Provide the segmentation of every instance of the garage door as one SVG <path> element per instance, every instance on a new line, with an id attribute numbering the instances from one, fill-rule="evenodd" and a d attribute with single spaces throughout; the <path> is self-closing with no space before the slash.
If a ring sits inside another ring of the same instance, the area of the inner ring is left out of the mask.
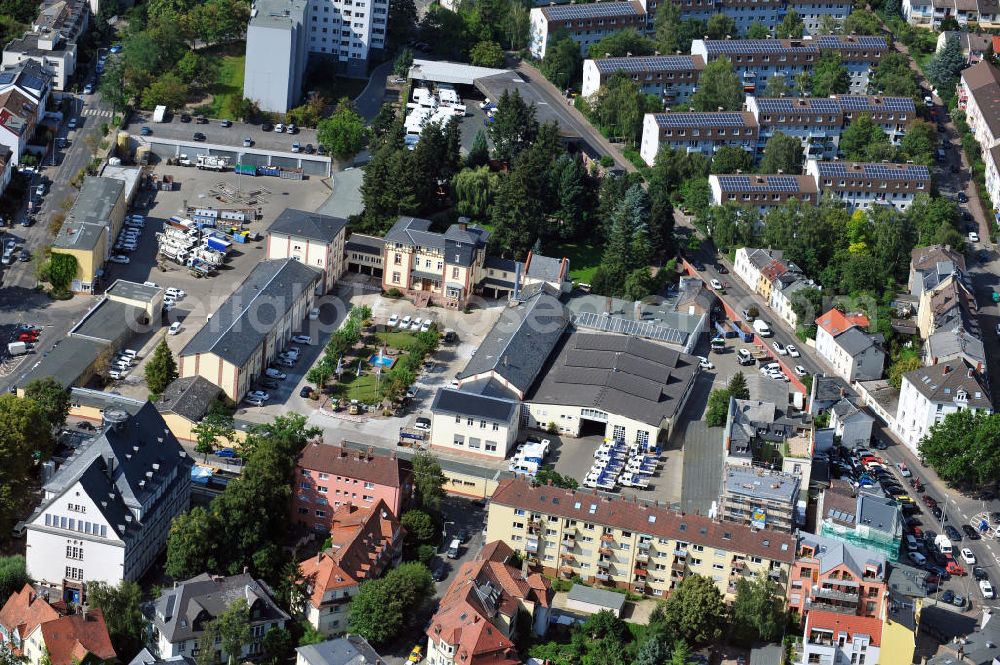
<path id="1" fill-rule="evenodd" d="M 236 163 L 238 160 L 238 153 L 235 151 L 230 151 L 215 149 L 213 149 L 210 151 L 212 155 L 228 157 L 231 163 Z"/>
<path id="2" fill-rule="evenodd" d="M 173 158 L 177 156 L 177 146 L 173 145 L 154 143 L 150 143 L 149 146 L 151 152 L 161 159 Z"/>
<path id="3" fill-rule="evenodd" d="M 197 144 L 187 145 L 181 147 L 181 152 L 188 155 L 192 159 L 198 155 L 208 155 L 210 151 L 207 147 Z"/>
<path id="4" fill-rule="evenodd" d="M 271 156 L 271 165 L 289 169 L 293 169 L 298 167 L 298 158 Z"/>
<path id="5" fill-rule="evenodd" d="M 255 153 L 243 152 L 240 158 L 240 163 L 258 166 L 263 166 L 268 164 L 268 157 L 265 155 Z"/>
<path id="6" fill-rule="evenodd" d="M 326 176 L 328 173 L 328 162 L 311 159 L 302 159 L 301 166 L 304 173 L 311 175 Z"/>

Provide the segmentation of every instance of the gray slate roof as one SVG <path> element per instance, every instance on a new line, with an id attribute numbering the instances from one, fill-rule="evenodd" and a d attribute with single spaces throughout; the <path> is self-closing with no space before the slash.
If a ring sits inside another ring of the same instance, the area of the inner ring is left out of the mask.
<path id="1" fill-rule="evenodd" d="M 63 387 L 67 388 L 75 384 L 80 378 L 95 362 L 99 354 L 107 347 L 107 343 L 78 337 L 70 336 L 62 340 L 55 346 L 35 365 L 30 368 L 17 383 L 22 387 L 35 379 L 51 377 Z"/>
<path id="2" fill-rule="evenodd" d="M 732 496 L 746 496 L 790 504 L 798 499 L 800 481 L 799 477 L 776 472 L 754 469 L 750 467 L 732 465 L 725 468 L 723 493 Z"/>
<path id="3" fill-rule="evenodd" d="M 965 391 L 968 407 L 976 409 L 991 409 L 992 405 L 989 396 L 989 388 L 981 375 L 977 372 L 963 359 L 957 359 L 918 369 L 904 374 L 904 381 L 909 381 L 924 397 L 933 402 L 950 403 L 955 402 L 960 391 Z"/>
<path id="4" fill-rule="evenodd" d="M 382 658 L 361 635 L 348 634 L 342 637 L 317 644 L 299 647 L 295 649 L 306 665 L 384 665 Z"/>
<path id="5" fill-rule="evenodd" d="M 525 400 L 541 404 L 549 403 L 592 408 L 619 415 L 657 427 L 661 426 L 664 420 L 675 416 L 698 371 L 697 360 L 670 347 L 638 338 L 618 334 L 574 332 L 564 336 L 546 368 Z"/>
<path id="6" fill-rule="evenodd" d="M 259 322 L 275 322 L 279 317 L 272 310 L 277 306 L 283 315 L 303 292 L 312 290 L 320 274 L 317 270 L 290 258 L 281 260 L 271 260 L 258 263 L 248 277 L 218 309 L 181 351 L 181 357 L 204 353 L 212 353 L 237 366 L 242 366 L 260 346 L 271 330 L 255 324 Z"/>
<path id="7" fill-rule="evenodd" d="M 563 270 L 563 259 L 559 259 L 532 253 L 528 261 L 527 270 L 527 276 L 531 278 L 549 282 L 553 282 L 557 283 L 561 281 Z M 568 259 L 565 259 L 566 263 L 566 273 L 568 276 Z"/>
<path id="8" fill-rule="evenodd" d="M 177 656 L 164 659 L 159 658 L 151 653 L 148 648 L 143 648 L 127 665 L 196 665 L 196 661 L 192 658 L 185 656 Z"/>
<path id="9" fill-rule="evenodd" d="M 251 620 L 252 624 L 289 620 L 290 616 L 276 604 L 271 589 L 263 582 L 255 579 L 247 573 L 226 577 L 214 576 L 204 573 L 191 579 L 177 583 L 174 587 L 165 589 L 155 603 L 154 627 L 171 643 L 196 637 L 203 631 L 203 624 L 222 615 L 238 598 L 245 598 L 252 612 L 258 609 L 259 617 Z"/>
<path id="10" fill-rule="evenodd" d="M 498 321 L 482 341 L 476 352 L 464 369 L 457 375 L 460 380 L 483 374 L 491 373 L 503 378 L 523 395 L 533 383 L 568 324 L 568 317 L 561 302 L 547 289 L 543 289 L 526 301 L 505 309 Z"/>
<path id="11" fill-rule="evenodd" d="M 105 423 L 115 419 L 116 423 L 105 425 L 98 435 L 82 443 L 44 486 L 47 495 L 53 497 L 40 505 L 36 512 L 43 512 L 51 503 L 62 500 L 62 494 L 77 482 L 81 483 L 88 496 L 95 502 L 113 531 L 124 540 L 139 527 L 134 515 L 141 510 L 148 515 L 156 514 L 157 502 L 168 500 L 170 492 L 163 490 L 174 483 L 189 482 L 192 459 L 186 454 L 153 405 L 121 397 L 109 399 L 105 412 Z M 162 496 L 151 504 L 145 505 L 161 491 Z"/>
<path id="12" fill-rule="evenodd" d="M 899 505 L 890 498 L 874 495 L 863 491 L 858 495 L 857 502 L 858 507 L 856 524 L 860 526 L 867 526 L 874 530 L 878 530 L 891 535 L 898 535 L 902 529 L 902 519 Z"/>
<path id="13" fill-rule="evenodd" d="M 347 220 L 340 218 L 286 207 L 277 217 L 267 229 L 268 233 L 275 233 L 312 240 L 324 243 L 331 243 L 343 232 L 347 225 Z"/>
<path id="14" fill-rule="evenodd" d="M 383 238 L 356 233 L 350 235 L 345 243 L 345 251 L 352 251 L 370 254 L 381 255 L 385 244 Z"/>
<path id="15" fill-rule="evenodd" d="M 431 231 L 431 220 L 409 217 L 399 217 L 394 225 L 385 235 L 385 242 L 396 243 L 409 247 L 419 247 L 436 250 L 444 253 L 445 263 L 466 266 L 472 265 L 477 250 L 485 247 L 489 237 L 489 232 L 475 225 L 453 224 L 443 234 Z"/>
<path id="16" fill-rule="evenodd" d="M 518 402 L 513 400 L 489 396 L 447 388 L 443 388 L 438 390 L 431 406 L 431 412 L 507 422 L 511 420 L 518 407 Z"/>
<path id="17" fill-rule="evenodd" d="M 567 599 L 609 609 L 618 613 L 622 611 L 627 600 L 624 594 L 586 586 L 579 584 L 574 584 L 568 593 Z"/>
<path id="18" fill-rule="evenodd" d="M 195 376 L 175 379 L 165 390 L 160 400 L 154 404 L 161 413 L 171 413 L 176 414 L 192 422 L 199 422 L 208 411 L 209 408 L 221 392 L 221 388 L 201 376 Z"/>
<path id="19" fill-rule="evenodd" d="M 113 296 L 150 303 L 155 299 L 158 294 L 162 293 L 164 289 L 157 287 L 152 287 L 141 283 L 118 279 L 106 290 L 105 294 L 109 296 Z"/>
<path id="20" fill-rule="evenodd" d="M 112 342 L 120 338 L 123 332 L 123 328 L 136 323 L 146 315 L 145 309 L 123 303 L 109 298 L 103 300 L 80 321 L 71 331 L 74 336 L 81 336 L 100 341 Z"/>
<path id="21" fill-rule="evenodd" d="M 431 220 L 400 216 L 384 237 L 386 242 L 399 243 L 406 246 L 422 247 L 444 251 L 444 235 L 429 231 L 431 224 Z"/>
<path id="22" fill-rule="evenodd" d="M 926 342 L 926 355 L 931 363 L 942 362 L 963 357 L 972 364 L 985 363 L 986 358 L 984 345 L 982 340 L 960 327 L 955 329 L 936 332 L 929 336 Z"/>
<path id="23" fill-rule="evenodd" d="M 802 544 L 806 544 L 812 546 L 816 552 L 815 558 L 820 561 L 820 573 L 825 573 L 842 564 L 847 565 L 849 569 L 859 577 L 864 574 L 866 565 L 874 565 L 884 574 L 886 570 L 887 560 L 885 556 L 869 549 L 849 544 L 841 541 L 810 533 L 800 531 L 798 535 Z"/>
<path id="24" fill-rule="evenodd" d="M 880 334 L 870 334 L 866 333 L 856 326 L 852 326 L 835 337 L 835 342 L 847 353 L 852 357 L 856 357 L 873 346 L 878 346 L 882 340 Z"/>

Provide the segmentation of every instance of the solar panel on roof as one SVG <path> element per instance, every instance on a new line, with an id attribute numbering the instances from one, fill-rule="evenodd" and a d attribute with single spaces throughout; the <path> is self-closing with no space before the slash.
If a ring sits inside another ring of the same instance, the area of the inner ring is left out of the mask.
<path id="1" fill-rule="evenodd" d="M 575 321 L 578 326 L 609 332 L 613 332 L 662 341 L 680 345 L 685 344 L 689 334 L 680 330 L 658 325 L 652 322 L 641 322 L 614 316 L 607 316 L 591 312 L 584 312 L 577 315 Z"/>
<path id="2" fill-rule="evenodd" d="M 872 111 L 885 110 L 895 112 L 915 112 L 915 106 L 912 98 L 898 97 L 843 96 L 836 98 L 843 109 L 851 111 Z"/>
<path id="3" fill-rule="evenodd" d="M 742 113 L 736 112 L 716 112 L 714 113 L 677 113 L 655 114 L 655 120 L 660 127 L 741 127 L 745 125 L 745 120 Z"/>
<path id="4" fill-rule="evenodd" d="M 838 162 L 818 162 L 817 166 L 820 174 L 824 176 L 846 177 L 852 175 L 879 180 L 898 180 L 929 179 L 929 171 L 926 166 L 907 164 L 908 165 L 872 163 L 860 164 L 861 170 L 850 169 L 847 164 Z"/>
<path id="5" fill-rule="evenodd" d="M 688 70 L 695 70 L 692 56 L 660 56 L 622 57 L 599 59 L 594 61 L 599 71 L 603 73 L 614 73 L 620 71 L 630 73 Z"/>
<path id="6" fill-rule="evenodd" d="M 638 14 L 636 7 L 630 2 L 598 2 L 585 4 L 548 6 L 543 8 L 543 12 L 549 20 L 572 20 L 588 18 L 595 18 Z"/>
<path id="7" fill-rule="evenodd" d="M 819 48 L 840 49 L 885 49 L 887 46 L 884 38 L 872 36 L 862 36 L 852 37 L 828 35 L 818 36 L 814 41 L 821 47 Z"/>
<path id="8" fill-rule="evenodd" d="M 760 180 L 744 175 L 718 176 L 722 191 L 751 192 L 797 192 L 801 190 L 798 177 L 784 175 L 775 175 L 761 176 Z"/>
<path id="9" fill-rule="evenodd" d="M 771 39 L 758 40 L 742 39 L 735 40 L 705 40 L 706 49 L 709 54 L 769 54 L 793 51 L 798 52 L 819 52 L 819 47 L 808 42 L 796 42 L 803 44 L 799 46 L 791 46 L 779 40 Z"/>

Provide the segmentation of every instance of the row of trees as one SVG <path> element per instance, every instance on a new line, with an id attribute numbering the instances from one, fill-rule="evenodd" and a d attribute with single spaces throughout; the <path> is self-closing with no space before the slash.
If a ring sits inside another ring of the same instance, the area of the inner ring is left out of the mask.
<path id="1" fill-rule="evenodd" d="M 523 0 L 464 0 L 456 3 L 455 11 L 448 10 L 435 3 L 431 5 L 419 24 L 419 36 L 435 54 L 469 61 L 478 66 L 500 67 L 503 63 L 503 50 L 520 50 L 527 47 L 530 24 L 529 14 L 532 4 Z"/>
<path id="2" fill-rule="evenodd" d="M 919 445 L 919 452 L 924 461 L 932 466 L 942 479 L 961 487 L 968 487 L 994 482 L 1000 472 L 1000 448 L 996 445 L 1000 432 L 1000 414 L 988 414 L 982 411 L 974 412 L 968 408 L 947 415 L 941 422 L 934 425 Z"/>

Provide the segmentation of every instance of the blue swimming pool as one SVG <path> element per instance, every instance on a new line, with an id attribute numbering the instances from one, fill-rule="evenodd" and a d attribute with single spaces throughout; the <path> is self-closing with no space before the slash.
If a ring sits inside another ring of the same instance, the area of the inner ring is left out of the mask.
<path id="1" fill-rule="evenodd" d="M 394 364 L 396 362 L 396 358 L 385 356 L 380 357 L 376 354 L 369 357 L 369 363 L 372 365 L 380 365 L 385 368 L 391 368 Z"/>

